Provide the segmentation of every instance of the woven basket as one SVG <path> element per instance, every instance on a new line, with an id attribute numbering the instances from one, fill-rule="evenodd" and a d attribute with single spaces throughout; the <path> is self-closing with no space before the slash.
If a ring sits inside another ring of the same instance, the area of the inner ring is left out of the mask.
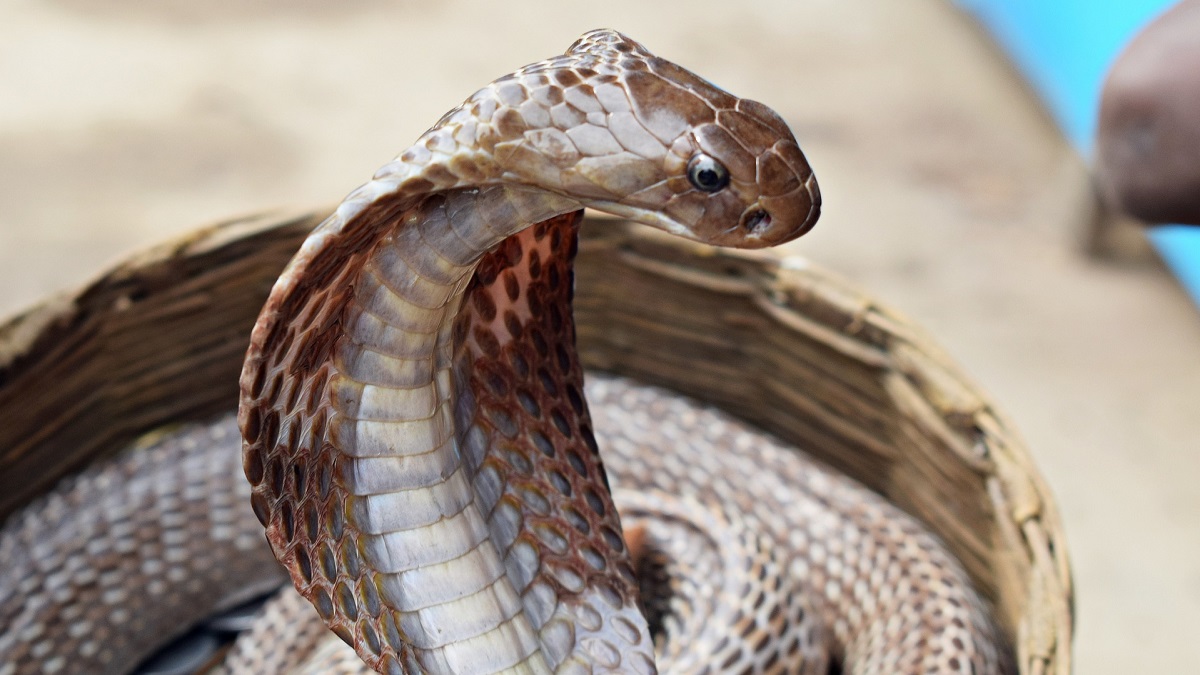
<path id="1" fill-rule="evenodd" d="M 824 272 L 764 254 L 711 249 L 616 220 L 595 218 L 583 230 L 577 273 L 576 315 L 580 350 L 587 367 L 624 374 L 707 400 L 797 445 L 862 482 L 929 524 L 949 544 L 996 610 L 1017 649 L 1023 675 L 1065 675 L 1071 671 L 1072 586 L 1057 508 L 1020 439 L 985 398 L 917 328 Z M 51 299 L 0 327 L 0 519 L 66 475 L 155 427 L 231 409 L 236 404 L 238 375 L 250 328 L 278 272 L 324 212 L 251 217 L 206 228 L 125 262 L 77 294 Z"/>

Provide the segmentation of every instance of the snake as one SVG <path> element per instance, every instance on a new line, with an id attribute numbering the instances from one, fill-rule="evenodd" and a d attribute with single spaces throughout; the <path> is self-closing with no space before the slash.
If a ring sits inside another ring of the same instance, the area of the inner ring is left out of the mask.
<path id="1" fill-rule="evenodd" d="M 349 196 L 312 232 L 280 276 L 254 326 L 241 375 L 238 413 L 164 434 L 70 479 L 11 518 L 0 532 L 0 675 L 42 672 L 124 673 L 184 626 L 290 579 L 221 667 L 228 673 L 975 673 L 1016 673 L 1006 637 L 961 566 L 929 529 L 878 495 L 774 438 L 702 403 L 618 377 L 584 372 L 575 349 L 572 266 L 583 209 L 592 209 L 711 245 L 758 249 L 792 240 L 813 228 L 822 202 L 813 171 L 784 119 L 763 104 L 733 96 L 614 30 L 583 34 L 564 54 L 523 67 L 476 92 Z"/>

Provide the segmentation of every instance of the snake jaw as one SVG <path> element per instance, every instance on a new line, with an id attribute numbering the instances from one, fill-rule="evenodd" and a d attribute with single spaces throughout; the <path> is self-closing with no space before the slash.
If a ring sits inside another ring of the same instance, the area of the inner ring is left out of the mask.
<path id="1" fill-rule="evenodd" d="M 703 241 L 689 226 L 674 219 L 660 211 L 650 211 L 618 202 L 604 201 L 587 202 L 587 206 L 601 212 L 643 224 L 679 237 L 696 241 Z"/>
<path id="2" fill-rule="evenodd" d="M 477 92 L 463 107 L 483 116 L 468 135 L 492 150 L 498 177 L 485 180 L 513 180 L 572 199 L 588 207 L 634 220 L 685 238 L 720 246 L 759 248 L 790 241 L 811 229 L 819 214 L 819 196 L 810 166 L 783 119 L 762 104 L 731 95 L 685 69 L 649 53 L 642 45 L 614 31 L 605 30 L 588 32 L 562 56 L 529 65 Z M 705 191 L 689 181 L 689 167 L 701 154 L 728 178 L 725 183 Z M 433 129 L 421 145 L 447 149 L 462 132 L 461 114 L 444 116 L 445 130 Z"/>

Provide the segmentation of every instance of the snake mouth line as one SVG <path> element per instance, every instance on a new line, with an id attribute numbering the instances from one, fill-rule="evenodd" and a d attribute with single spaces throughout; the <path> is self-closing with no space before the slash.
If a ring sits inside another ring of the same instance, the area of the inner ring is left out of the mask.
<path id="1" fill-rule="evenodd" d="M 611 201 L 595 201 L 587 203 L 587 207 L 607 214 L 631 220 L 652 226 L 665 232 L 690 240 L 704 242 L 692 230 L 685 225 L 660 212 L 650 211 Z"/>

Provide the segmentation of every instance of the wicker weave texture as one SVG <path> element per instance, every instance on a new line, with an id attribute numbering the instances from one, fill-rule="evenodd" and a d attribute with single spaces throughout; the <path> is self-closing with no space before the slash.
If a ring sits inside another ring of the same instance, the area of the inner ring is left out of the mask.
<path id="1" fill-rule="evenodd" d="M 716 250 L 611 219 L 595 218 L 584 227 L 577 270 L 576 316 L 580 351 L 587 367 L 624 374 L 707 400 L 800 447 L 879 492 L 929 524 L 944 539 L 995 606 L 1016 647 L 1023 675 L 1070 674 L 1074 598 L 1067 554 L 1055 503 L 1018 435 L 982 394 L 917 327 L 825 272 L 769 253 Z M 237 398 L 237 377 L 251 326 L 277 274 L 324 212 L 261 215 L 214 225 L 130 259 L 74 295 L 53 298 L 0 326 L 0 518 L 20 507 L 63 475 L 116 450 L 152 428 L 234 408 Z"/>

